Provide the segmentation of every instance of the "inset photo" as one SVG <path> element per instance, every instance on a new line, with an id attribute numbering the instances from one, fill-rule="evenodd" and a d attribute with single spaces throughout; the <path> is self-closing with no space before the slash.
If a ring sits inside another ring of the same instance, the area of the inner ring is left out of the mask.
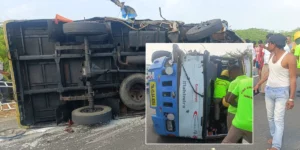
<path id="1" fill-rule="evenodd" d="M 146 123 L 146 144 L 181 143 L 200 143 L 249 144 L 253 144 L 253 99 L 252 58 L 253 44 L 249 43 L 180 43 L 176 44 L 172 43 L 147 43 L 146 48 Z"/>

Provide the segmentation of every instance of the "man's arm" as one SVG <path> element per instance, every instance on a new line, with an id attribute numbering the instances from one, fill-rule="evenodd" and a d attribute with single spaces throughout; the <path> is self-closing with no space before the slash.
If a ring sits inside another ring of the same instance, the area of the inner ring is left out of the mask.
<path id="1" fill-rule="evenodd" d="M 238 83 L 234 88 L 231 93 L 230 91 L 228 94 L 229 94 L 228 99 L 225 99 L 229 104 L 235 107 L 237 107 L 238 104 L 237 99 L 239 95 L 239 88 L 240 84 L 239 86 L 240 83 Z"/>
<path id="2" fill-rule="evenodd" d="M 229 85 L 228 90 L 227 88 L 227 93 L 225 97 L 226 103 L 229 98 L 231 94 L 231 92 L 234 88 L 233 83 L 232 85 L 232 81 Z"/>
<path id="3" fill-rule="evenodd" d="M 257 84 L 259 86 L 267 80 L 269 76 L 269 69 L 268 72 L 267 70 L 265 74 Z"/>
<path id="4" fill-rule="evenodd" d="M 239 94 L 238 90 L 239 88 L 239 83 L 238 83 L 234 86 L 236 87 L 232 86 L 230 91 L 229 91 L 227 95 L 228 95 L 225 100 L 226 100 L 226 102 L 235 107 L 237 107 L 237 100 L 236 100 Z"/>
<path id="5" fill-rule="evenodd" d="M 295 95 L 296 87 L 296 70 L 297 68 L 296 63 L 297 65 L 296 60 L 296 59 L 291 53 L 289 56 L 288 63 L 290 78 L 290 99 L 294 99 Z"/>
<path id="6" fill-rule="evenodd" d="M 235 107 L 237 107 L 237 103 L 236 98 L 239 97 L 233 94 L 234 93 L 229 92 L 227 95 L 229 96 L 225 98 L 225 101 L 231 105 Z"/>

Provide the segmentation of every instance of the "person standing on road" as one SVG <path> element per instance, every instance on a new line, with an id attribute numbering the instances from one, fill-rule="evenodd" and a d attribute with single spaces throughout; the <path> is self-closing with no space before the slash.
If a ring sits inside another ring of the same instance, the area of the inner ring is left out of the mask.
<path id="1" fill-rule="evenodd" d="M 259 76 L 259 65 L 258 60 L 259 60 L 258 56 L 259 52 L 256 41 L 253 41 L 253 48 L 255 52 L 255 58 L 254 63 L 256 72 Z"/>
<path id="2" fill-rule="evenodd" d="M 291 39 L 291 36 L 289 35 L 285 38 L 287 38 L 287 44 L 289 48 L 291 53 L 294 53 L 294 49 L 295 41 L 294 43 Z"/>
<path id="3" fill-rule="evenodd" d="M 285 111 L 294 108 L 294 99 L 296 87 L 296 60 L 294 56 L 286 51 L 284 51 L 284 47 L 286 44 L 286 37 L 280 34 L 274 34 L 269 38 L 268 43 L 268 49 L 273 55 L 269 61 L 269 70 L 266 74 L 257 84 L 254 88 L 255 92 L 263 82 L 267 80 L 265 91 L 265 100 L 267 112 L 267 116 L 269 124 L 270 132 L 272 138 L 268 140 L 268 144 L 272 144 L 272 148 L 269 150 L 280 150 L 282 143 L 282 139 L 284 128 L 284 121 Z"/>
<path id="4" fill-rule="evenodd" d="M 297 31 L 294 35 L 294 40 L 296 44 L 295 49 L 294 55 L 296 56 L 297 64 L 297 75 L 299 78 L 300 74 L 300 31 Z"/>
<path id="5" fill-rule="evenodd" d="M 258 43 L 258 45 L 256 49 L 256 61 L 258 65 L 258 70 L 259 80 L 261 77 L 261 73 L 263 65 L 263 47 L 261 46 L 262 44 L 262 40 L 259 40 Z"/>
<path id="6" fill-rule="evenodd" d="M 218 122 L 220 118 L 220 102 L 222 101 L 223 97 L 225 97 L 230 83 L 229 80 L 229 74 L 228 70 L 223 70 L 221 73 L 220 77 L 216 78 L 216 80 L 214 84 L 214 95 L 215 111 L 215 120 Z"/>
<path id="7" fill-rule="evenodd" d="M 263 60 L 264 64 L 262 68 L 262 73 L 261 71 L 262 76 L 261 77 L 265 76 L 268 71 L 268 62 L 270 58 L 271 53 L 270 53 L 268 49 L 267 51 L 268 44 L 265 45 L 261 44 L 260 46 L 264 48 L 263 51 L 264 55 Z M 261 93 L 265 93 L 265 91 L 266 81 L 262 83 L 261 88 Z M 270 33 L 266 36 L 267 41 L 270 37 L 270 36 L 274 35 Z"/>
<path id="8" fill-rule="evenodd" d="M 252 97 L 253 93 L 252 88 L 253 90 L 253 79 L 251 78 L 245 78 L 247 79 L 243 79 L 239 80 L 236 86 L 232 92 L 230 93 L 229 98 L 225 100 L 230 103 L 232 105 L 237 105 L 237 111 L 235 116 L 232 122 L 232 124 L 227 135 L 222 142 L 223 143 L 236 143 L 242 138 L 244 138 L 247 142 L 252 143 L 253 117 L 253 99 Z M 237 101 L 235 100 L 238 99 Z"/>
<path id="9" fill-rule="evenodd" d="M 253 67 L 255 67 L 256 63 L 255 64 L 256 56 L 255 46 L 253 43 L 252 51 L 253 63 Z M 246 43 L 250 43 L 252 42 L 248 39 L 247 38 Z"/>
<path id="10" fill-rule="evenodd" d="M 248 78 L 250 78 L 245 75 L 244 74 L 241 67 L 237 66 L 238 65 L 234 65 L 229 68 L 229 75 L 231 79 L 234 79 L 230 84 L 228 88 L 228 91 L 226 95 L 225 100 L 227 101 L 230 96 L 232 92 L 235 88 L 240 80 Z M 227 118 L 227 126 L 228 130 L 229 130 L 232 124 L 232 120 L 234 119 L 237 109 L 236 106 L 229 105 L 228 109 Z M 241 143 L 242 141 L 243 140 L 238 141 Z"/>
<path id="11" fill-rule="evenodd" d="M 284 46 L 284 50 L 288 52 L 291 52 L 291 50 L 286 42 L 286 45 Z M 286 41 L 287 42 L 287 41 Z"/>

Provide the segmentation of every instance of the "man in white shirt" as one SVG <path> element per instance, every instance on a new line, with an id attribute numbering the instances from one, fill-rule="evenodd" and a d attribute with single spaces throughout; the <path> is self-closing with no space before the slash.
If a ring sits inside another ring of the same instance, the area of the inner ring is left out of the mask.
<path id="1" fill-rule="evenodd" d="M 267 80 L 265 99 L 267 114 L 269 125 L 271 138 L 267 142 L 272 145 L 270 150 L 280 150 L 282 146 L 282 140 L 284 129 L 284 121 L 285 111 L 294 108 L 294 103 L 295 93 L 297 85 L 296 84 L 296 59 L 293 54 L 288 52 L 283 49 L 286 44 L 286 37 L 280 34 L 273 34 L 269 39 L 267 48 L 273 55 L 268 63 L 269 67 L 269 70 L 263 78 L 258 82 L 254 88 L 255 92 L 263 82 Z"/>
<path id="2" fill-rule="evenodd" d="M 284 48 L 285 51 L 290 52 L 290 49 L 287 43 Z"/>

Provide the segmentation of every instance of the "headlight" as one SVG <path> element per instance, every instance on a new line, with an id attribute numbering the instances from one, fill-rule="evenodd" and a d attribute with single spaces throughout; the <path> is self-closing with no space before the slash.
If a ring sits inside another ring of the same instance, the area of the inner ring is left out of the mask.
<path id="1" fill-rule="evenodd" d="M 171 67 L 166 67 L 165 69 L 165 73 L 168 75 L 172 75 L 173 73 L 173 68 Z"/>
<path id="2" fill-rule="evenodd" d="M 170 113 L 168 114 L 167 115 L 167 119 L 172 121 L 172 120 L 176 119 L 175 118 L 174 114 Z"/>

